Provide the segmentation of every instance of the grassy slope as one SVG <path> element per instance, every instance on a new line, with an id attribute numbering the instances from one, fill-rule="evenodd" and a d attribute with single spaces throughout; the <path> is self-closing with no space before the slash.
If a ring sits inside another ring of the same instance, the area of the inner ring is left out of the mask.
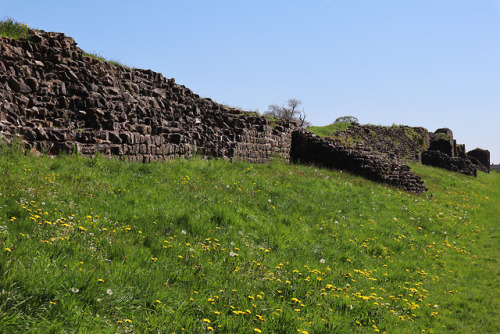
<path id="1" fill-rule="evenodd" d="M 0 313 L 0 332 L 32 331 L 77 332 L 91 331 L 110 332 L 204 332 L 235 333 L 241 332 L 288 333 L 303 331 L 310 333 L 381 332 L 413 333 L 426 332 L 495 333 L 499 331 L 498 232 L 500 173 L 480 174 L 477 179 L 419 165 L 411 166 L 425 179 L 430 191 L 421 196 L 411 195 L 340 172 L 274 162 L 266 165 L 195 160 L 143 165 L 99 158 L 63 157 L 57 159 L 25 157 L 4 146 L 0 154 L 0 211 Z"/>
<path id="2" fill-rule="evenodd" d="M 344 131 L 352 124 L 348 123 L 336 122 L 338 123 L 334 123 L 324 126 L 311 126 L 307 127 L 307 130 L 321 137 L 327 137 L 329 136 L 333 133 L 331 132 Z"/>

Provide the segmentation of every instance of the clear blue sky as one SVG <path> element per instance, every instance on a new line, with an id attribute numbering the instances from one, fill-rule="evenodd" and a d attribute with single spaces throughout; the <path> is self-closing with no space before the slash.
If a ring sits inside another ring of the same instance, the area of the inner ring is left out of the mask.
<path id="1" fill-rule="evenodd" d="M 493 163 L 500 163 L 500 0 L 214 0 L 114 1 L 24 0 L 4 1 L 0 2 L 0 17 L 10 17 L 39 29 L 62 32 L 74 37 L 80 47 L 137 68 L 149 68 L 186 86 L 203 97 L 209 97 L 218 102 L 248 110 L 266 111 L 269 104 L 281 104 L 291 97 L 301 99 L 309 121 L 316 125 L 327 125 L 340 116 L 356 116 L 362 124 L 423 126 L 431 131 L 441 127 L 451 128 L 458 142 L 466 144 L 467 150 L 479 147 L 490 150 Z"/>

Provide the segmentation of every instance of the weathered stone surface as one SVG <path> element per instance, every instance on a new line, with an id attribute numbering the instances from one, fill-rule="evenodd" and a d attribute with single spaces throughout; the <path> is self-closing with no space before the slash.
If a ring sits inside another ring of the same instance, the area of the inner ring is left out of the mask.
<path id="1" fill-rule="evenodd" d="M 423 181 L 411 171 L 409 166 L 395 162 L 389 159 L 382 154 L 353 149 L 349 147 L 343 146 L 338 142 L 316 136 L 305 131 L 293 131 L 291 157 L 293 161 L 305 163 L 312 163 L 329 168 L 333 168 L 350 171 L 375 181 L 387 183 L 400 187 L 409 192 L 420 193 L 426 190 Z"/>
<path id="2" fill-rule="evenodd" d="M 478 148 L 467 152 L 467 157 L 476 165 L 478 169 L 486 173 L 490 173 L 490 153 L 488 150 L 484 150 Z"/>
<path id="3" fill-rule="evenodd" d="M 8 80 L 9 87 L 10 87 L 13 92 L 17 93 L 26 94 L 31 92 L 31 88 L 27 85 L 25 84 L 23 80 L 20 80 L 16 78 L 12 77 L 11 76 Z"/>
<path id="4" fill-rule="evenodd" d="M 445 169 L 452 171 L 461 173 L 467 175 L 477 177 L 477 168 L 469 159 L 465 158 L 456 157 L 452 157 L 440 151 L 435 150 L 433 151 L 429 151 L 423 152 L 422 157 L 422 162 L 423 164 Z"/>
<path id="5" fill-rule="evenodd" d="M 191 157 L 195 152 L 202 155 L 263 163 L 275 156 L 289 159 L 291 133 L 297 125 L 282 121 L 279 132 L 262 117 L 246 116 L 238 110 L 229 109 L 210 100 L 201 98 L 185 87 L 150 70 L 129 69 L 83 56 L 73 39 L 62 34 L 31 31 L 31 42 L 13 40 L 6 37 L 2 43 L 0 90 L 3 99 L 1 103 L 2 134 L 11 135 L 16 132 L 24 134 L 27 146 L 52 153 L 77 148 L 81 154 L 100 153 L 123 156 L 130 155 L 134 161 L 149 161 L 166 160 L 171 157 Z M 25 126 L 26 116 L 30 121 Z"/>
<path id="6" fill-rule="evenodd" d="M 185 87 L 150 70 L 131 69 L 85 57 L 73 39 L 62 34 L 30 30 L 30 41 L 5 38 L 1 42 L 0 82 L 0 135 L 9 136 L 23 134 L 25 148 L 51 154 L 57 154 L 63 151 L 91 155 L 97 153 L 118 156 L 125 160 L 146 162 L 166 160 L 179 157 L 188 158 L 196 155 L 257 163 L 265 163 L 275 156 L 284 159 L 319 164 L 323 166 L 351 171 L 371 179 L 395 185 L 415 193 L 425 191 L 423 183 L 402 160 L 419 160 L 421 154 L 428 149 L 434 139 L 450 139 L 447 149 L 453 155 L 455 151 L 452 134 L 444 133 L 430 134 L 423 128 L 400 127 L 396 129 L 377 127 L 351 127 L 337 139 L 320 139 L 298 128 L 295 123 L 282 121 L 271 124 L 266 118 L 223 106 L 209 99 L 201 98 Z M 363 143 L 348 147 L 340 143 L 351 136 L 363 138 Z"/>
<path id="7" fill-rule="evenodd" d="M 362 126 L 358 124 L 354 124 L 344 131 L 339 131 L 331 135 L 332 138 L 346 145 L 355 146 L 360 146 L 364 149 L 369 149 L 402 160 L 419 161 L 421 153 L 429 148 L 429 132 L 424 128 L 419 127 L 399 126 L 387 127 L 368 125 Z"/>

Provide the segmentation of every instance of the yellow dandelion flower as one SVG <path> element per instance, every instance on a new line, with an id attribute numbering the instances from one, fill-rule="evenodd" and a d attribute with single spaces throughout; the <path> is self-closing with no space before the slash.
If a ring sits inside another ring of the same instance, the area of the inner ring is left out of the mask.
<path id="1" fill-rule="evenodd" d="M 206 330 L 210 331 L 214 331 L 214 328 L 210 326 L 206 328 L 208 329 Z"/>
<path id="2" fill-rule="evenodd" d="M 104 282 L 105 280 L 100 278 L 99 277 L 98 282 Z"/>
<path id="3" fill-rule="evenodd" d="M 5 248 L 5 251 L 10 252 L 11 252 L 13 251 L 9 248 Z"/>
<path id="4" fill-rule="evenodd" d="M 263 332 L 258 328 L 254 328 L 254 331 L 258 333 L 259 333 Z"/>
<path id="5" fill-rule="evenodd" d="M 132 320 L 127 318 L 126 320 L 125 318 L 125 322 L 130 323 L 132 323 Z"/>
<path id="6" fill-rule="evenodd" d="M 202 320 L 206 323 L 211 323 L 211 321 L 209 319 L 205 318 Z"/>

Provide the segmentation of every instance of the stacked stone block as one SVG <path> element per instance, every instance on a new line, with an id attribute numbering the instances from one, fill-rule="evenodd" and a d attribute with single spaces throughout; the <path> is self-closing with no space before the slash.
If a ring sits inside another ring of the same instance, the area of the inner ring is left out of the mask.
<path id="1" fill-rule="evenodd" d="M 344 146 L 339 142 L 326 138 L 321 138 L 315 135 L 305 131 L 294 131 L 292 139 L 292 146 L 291 157 L 293 161 L 304 163 L 313 163 L 323 167 L 332 168 L 350 171 L 374 181 L 391 184 L 404 189 L 409 192 L 420 193 L 426 190 L 423 182 L 420 177 L 414 174 L 408 165 L 402 163 L 398 163 L 390 159 L 384 153 L 378 153 L 368 150 L 356 149 Z"/>
<path id="2" fill-rule="evenodd" d="M 185 87 L 150 70 L 131 69 L 85 56 L 73 39 L 62 34 L 31 31 L 29 40 L 13 40 L 5 37 L 0 44 L 0 131 L 4 136 L 23 135 L 25 147 L 52 154 L 77 152 L 85 155 L 100 154 L 119 157 L 126 160 L 148 162 L 191 157 L 196 154 L 203 156 L 265 163 L 274 156 L 289 159 L 291 133 L 297 125 L 285 121 L 272 125 L 264 118 L 245 114 L 238 110 L 225 107 L 209 99 L 201 98 Z"/>
<path id="3" fill-rule="evenodd" d="M 72 38 L 63 34 L 32 30 L 28 39 L 17 40 L 2 38 L 0 45 L 0 135 L 9 138 L 15 135 L 22 135 L 25 148 L 51 154 L 64 152 L 88 155 L 101 154 L 131 161 L 150 162 L 197 156 L 261 163 L 267 162 L 274 157 L 351 171 L 376 181 L 392 184 L 411 192 L 419 193 L 426 190 L 421 179 L 411 171 L 404 161 L 414 160 L 475 175 L 463 145 L 457 145 L 449 129 L 440 129 L 433 134 L 422 128 L 398 127 L 390 128 L 356 125 L 330 139 L 319 138 L 298 127 L 295 123 L 287 121 L 270 122 L 264 117 L 223 106 L 209 99 L 200 97 L 175 81 L 150 70 L 132 69 L 96 59 L 85 55 Z M 469 158 L 483 164 L 489 159 L 489 151 L 488 155 L 471 153 Z M 349 138 L 354 138 L 355 145 L 345 145 Z"/>

